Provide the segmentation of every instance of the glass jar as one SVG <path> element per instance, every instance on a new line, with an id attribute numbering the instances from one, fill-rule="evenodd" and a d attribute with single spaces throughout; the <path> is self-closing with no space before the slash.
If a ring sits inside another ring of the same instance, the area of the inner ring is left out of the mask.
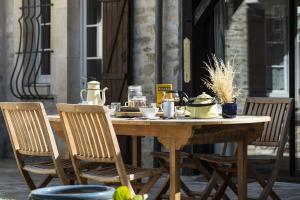
<path id="1" fill-rule="evenodd" d="M 133 102 L 133 98 L 136 97 L 142 96 L 143 95 L 142 90 L 142 86 L 140 85 L 132 85 L 128 86 L 128 106 L 131 107 L 135 107 L 135 102 Z"/>
<path id="2" fill-rule="evenodd" d="M 135 96 L 130 100 L 132 101 L 128 101 L 128 106 L 134 108 L 145 107 L 146 105 L 146 96 Z"/>
<path id="3" fill-rule="evenodd" d="M 142 86 L 140 85 L 130 85 L 132 86 L 128 86 L 128 102 L 129 102 L 134 98 L 132 97 L 138 96 L 142 96 Z"/>

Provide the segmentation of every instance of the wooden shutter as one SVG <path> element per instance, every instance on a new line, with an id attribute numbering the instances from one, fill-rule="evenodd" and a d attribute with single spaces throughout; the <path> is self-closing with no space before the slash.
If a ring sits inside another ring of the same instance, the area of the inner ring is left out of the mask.
<path id="1" fill-rule="evenodd" d="M 266 27 L 265 22 L 265 11 L 262 9 L 253 8 L 249 7 L 247 10 L 248 26 L 248 62 L 249 70 L 248 74 L 249 86 L 249 96 L 257 96 L 262 97 L 267 95 L 267 88 L 266 75 L 267 71 L 266 66 L 266 50 L 265 52 L 266 45 L 266 41 L 265 43 L 266 38 L 265 31 Z"/>
<path id="2" fill-rule="evenodd" d="M 107 105 L 111 102 L 122 102 L 124 103 L 127 99 L 128 75 L 129 53 L 129 0 L 117 0 L 115 1 L 108 1 L 103 3 L 103 68 L 101 76 L 101 84 L 109 88 L 106 95 L 107 99 Z"/>

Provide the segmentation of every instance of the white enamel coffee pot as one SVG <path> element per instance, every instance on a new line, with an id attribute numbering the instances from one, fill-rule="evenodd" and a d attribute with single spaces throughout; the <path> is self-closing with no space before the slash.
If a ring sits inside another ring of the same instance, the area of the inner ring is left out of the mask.
<path id="1" fill-rule="evenodd" d="M 95 105 L 104 105 L 106 101 L 105 93 L 108 88 L 106 86 L 102 91 L 100 88 L 100 82 L 96 81 L 91 81 L 86 85 L 88 85 L 87 89 L 82 89 L 80 93 L 81 100 L 83 101 L 87 101 L 87 102 L 92 104 Z M 86 100 L 85 99 L 83 93 L 87 93 L 86 96 Z"/>

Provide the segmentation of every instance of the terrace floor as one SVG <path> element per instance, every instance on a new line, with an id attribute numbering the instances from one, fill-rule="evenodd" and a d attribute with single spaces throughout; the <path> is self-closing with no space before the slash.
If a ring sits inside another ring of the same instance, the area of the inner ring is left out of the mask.
<path id="1" fill-rule="evenodd" d="M 18 171 L 14 160 L 0 160 L 0 200 L 7 199 L 11 199 L 22 200 L 27 199 L 29 192 L 20 175 Z M 287 200 L 300 200 L 300 184 L 295 183 L 291 183 L 277 182 L 275 185 L 274 189 L 279 195 L 282 199 Z M 182 177 L 188 185 L 194 190 L 201 191 L 201 188 L 205 187 L 206 183 L 207 182 L 201 181 L 201 177 L 197 176 L 188 176 Z M 248 185 L 248 195 L 251 197 L 255 197 L 259 194 L 260 188 L 256 183 L 252 183 Z M 155 186 L 150 192 L 149 199 L 151 199 L 151 194 L 155 194 L 163 180 L 163 177 Z M 228 195 L 233 199 L 237 198 L 228 190 Z M 57 185 L 60 183 L 54 180 L 50 185 Z"/>

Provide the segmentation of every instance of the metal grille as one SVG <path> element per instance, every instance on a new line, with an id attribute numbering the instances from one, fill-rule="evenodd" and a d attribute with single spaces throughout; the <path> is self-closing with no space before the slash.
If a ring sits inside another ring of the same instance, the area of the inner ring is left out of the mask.
<path id="1" fill-rule="evenodd" d="M 50 73 L 50 57 L 53 50 L 50 49 L 50 28 L 49 23 L 46 27 L 45 25 L 51 17 L 51 0 L 22 0 L 22 6 L 20 7 L 21 15 L 18 20 L 20 32 L 19 43 L 16 61 L 10 79 L 10 90 L 15 97 L 22 99 L 52 99 L 51 95 L 40 94 L 37 87 L 37 80 L 41 73 Z"/>

